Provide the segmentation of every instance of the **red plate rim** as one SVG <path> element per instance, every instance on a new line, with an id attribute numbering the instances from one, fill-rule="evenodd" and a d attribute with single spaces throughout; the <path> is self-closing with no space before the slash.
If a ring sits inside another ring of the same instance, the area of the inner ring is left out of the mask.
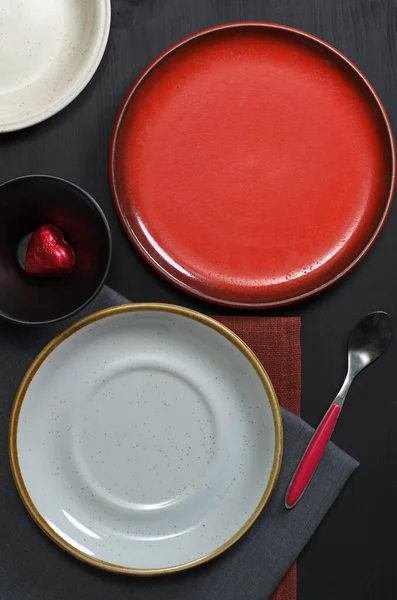
<path id="1" fill-rule="evenodd" d="M 115 207 L 119 218 L 129 238 L 144 259 L 161 275 L 180 289 L 200 299 L 220 305 L 240 308 L 255 309 L 278 307 L 292 304 L 311 297 L 332 286 L 354 268 L 368 252 L 376 240 L 384 224 L 389 212 L 395 188 L 396 162 L 396 150 L 391 125 L 381 100 L 370 83 L 361 71 L 342 53 L 334 47 L 318 37 L 293 27 L 267 22 L 236 22 L 212 27 L 193 34 L 181 40 L 163 52 L 152 62 L 135 82 L 129 91 L 123 103 L 116 120 L 112 135 L 109 160 L 110 182 Z M 237 28 L 241 27 L 258 27 L 282 31 L 288 31 L 310 40 L 331 51 L 346 63 L 363 81 L 374 98 L 385 123 L 389 138 L 392 169 L 390 179 L 389 193 L 384 211 L 376 228 L 370 240 L 354 260 L 337 275 L 322 285 L 302 294 L 286 299 L 269 302 L 249 303 L 227 300 L 207 295 L 192 288 L 171 274 L 154 260 L 140 242 L 126 219 L 117 193 L 115 171 L 115 150 L 118 133 L 126 110 L 137 88 L 157 64 L 174 51 L 192 40 L 220 30 Z"/>

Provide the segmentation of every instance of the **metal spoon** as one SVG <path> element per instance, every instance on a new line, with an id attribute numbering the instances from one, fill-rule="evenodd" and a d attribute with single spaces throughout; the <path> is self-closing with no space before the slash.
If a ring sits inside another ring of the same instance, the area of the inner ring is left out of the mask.
<path id="1" fill-rule="evenodd" d="M 369 314 L 360 321 L 350 335 L 348 345 L 348 371 L 344 382 L 339 392 L 326 413 L 314 434 L 293 476 L 286 495 L 285 505 L 288 510 L 294 507 L 303 495 L 318 465 L 335 427 L 349 389 L 355 377 L 367 366 L 376 360 L 387 348 L 392 336 L 392 324 L 389 316 L 386 312 L 377 311 Z"/>

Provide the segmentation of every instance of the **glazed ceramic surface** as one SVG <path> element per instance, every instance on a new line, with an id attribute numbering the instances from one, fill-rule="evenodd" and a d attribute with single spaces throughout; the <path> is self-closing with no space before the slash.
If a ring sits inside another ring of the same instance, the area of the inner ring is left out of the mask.
<path id="1" fill-rule="evenodd" d="M 281 461 L 282 433 L 278 404 L 268 376 L 247 346 L 227 329 L 209 318 L 194 312 L 167 305 L 132 305 L 103 311 L 74 326 L 47 347 L 32 366 L 18 393 L 11 422 L 10 445 L 12 467 L 18 488 L 31 514 L 52 538 L 79 558 L 108 569 L 141 574 L 160 573 L 185 568 L 215 557 L 242 535 L 262 510 L 275 484 Z"/>
<path id="2" fill-rule="evenodd" d="M 12 131 L 33 125 L 55 114 L 67 105 L 80 93 L 90 80 L 97 68 L 104 52 L 109 34 L 111 9 L 109 0 L 0 0 L 0 132 Z"/>
<path id="3" fill-rule="evenodd" d="M 281 26 L 257 23 L 228 25 L 199 33 L 170 49 L 150 67 L 131 90 L 116 125 L 111 157 L 111 171 L 116 208 L 128 235 L 144 257 L 161 274 L 186 291 L 208 300 L 232 306 L 262 307 L 286 304 L 318 293 L 348 272 L 373 244 L 390 207 L 394 178 L 394 149 L 390 128 L 380 101 L 361 73 L 338 51 L 309 34 Z"/>

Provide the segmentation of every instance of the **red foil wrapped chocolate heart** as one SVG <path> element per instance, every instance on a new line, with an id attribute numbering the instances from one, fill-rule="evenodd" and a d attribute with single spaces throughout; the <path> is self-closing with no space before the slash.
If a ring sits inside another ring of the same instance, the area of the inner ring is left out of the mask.
<path id="1" fill-rule="evenodd" d="M 73 248 L 66 242 L 60 229 L 53 225 L 47 224 L 40 227 L 33 232 L 29 241 L 26 254 L 25 265 L 25 271 L 30 275 L 41 277 L 61 277 L 71 272 L 75 263 L 75 254 Z"/>

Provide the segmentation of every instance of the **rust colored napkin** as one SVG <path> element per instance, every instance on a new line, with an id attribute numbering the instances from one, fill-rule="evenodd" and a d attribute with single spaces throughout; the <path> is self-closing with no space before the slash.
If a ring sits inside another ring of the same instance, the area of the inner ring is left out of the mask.
<path id="1" fill-rule="evenodd" d="M 265 367 L 275 388 L 278 399 L 282 407 L 296 415 L 300 416 L 301 382 L 301 357 L 300 334 L 300 318 L 292 318 L 241 317 L 237 316 L 228 317 L 214 316 L 217 320 L 232 330 L 250 346 Z M 272 595 L 270 600 L 296 600 L 297 594 L 297 570 L 295 562 Z"/>
<path id="2" fill-rule="evenodd" d="M 0 537 L 4 551 L 0 553 L 0 597 L 9 600 L 106 600 L 116 598 L 120 600 L 258 600 L 296 600 L 296 570 L 292 565 L 322 520 L 358 463 L 330 442 L 305 496 L 293 510 L 287 511 L 284 506 L 285 489 L 314 430 L 298 417 L 300 393 L 300 360 L 299 319 L 253 317 L 217 317 L 220 321 L 230 327 L 250 345 L 262 361 L 270 375 L 283 408 L 284 446 L 283 460 L 278 483 L 266 508 L 242 539 L 218 558 L 204 565 L 179 574 L 152 578 L 127 577 L 108 573 L 81 563 L 58 548 L 42 533 L 23 507 L 13 483 L 8 463 L 7 440 L 8 422 L 14 395 L 27 368 L 44 345 L 78 318 L 102 308 L 129 302 L 106 286 L 92 304 L 76 317 L 49 327 L 30 329 L 0 322 L 0 514 L 7 516 L 0 520 Z"/>
<path id="3" fill-rule="evenodd" d="M 275 388 L 281 406 L 296 415 L 300 416 L 301 379 L 300 318 L 294 318 L 238 317 L 223 317 L 217 316 L 216 319 L 231 329 L 249 345 L 265 367 Z M 297 571 L 295 562 L 272 595 L 270 600 L 296 600 L 297 594 Z"/>

